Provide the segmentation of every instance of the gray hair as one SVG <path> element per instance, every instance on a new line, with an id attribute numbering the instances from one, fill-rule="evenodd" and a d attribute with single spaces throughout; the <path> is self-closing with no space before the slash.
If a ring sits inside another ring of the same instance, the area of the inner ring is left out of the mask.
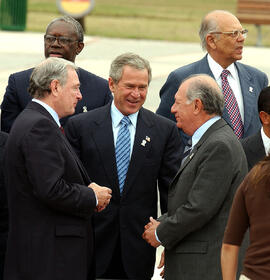
<path id="1" fill-rule="evenodd" d="M 46 33 L 51 25 L 56 22 L 61 21 L 62 21 L 71 25 L 73 28 L 77 36 L 79 42 L 83 42 L 84 40 L 84 32 L 82 27 L 80 23 L 72 17 L 67 15 L 61 17 L 53 19 L 48 25 L 46 29 Z"/>
<path id="2" fill-rule="evenodd" d="M 197 98 L 201 100 L 205 111 L 210 115 L 213 114 L 217 115 L 222 116 L 224 105 L 224 96 L 220 88 L 214 79 L 208 75 L 204 74 L 198 74 L 187 77 L 183 82 L 191 78 L 193 78 L 188 87 L 186 94 L 187 99 L 189 104 Z"/>
<path id="3" fill-rule="evenodd" d="M 203 50 L 206 50 L 207 48 L 206 38 L 207 34 L 212 33 L 210 32 L 215 32 L 219 31 L 219 25 L 215 17 L 210 17 L 209 15 L 217 13 L 223 13 L 233 15 L 233 14 L 227 11 L 223 10 L 214 10 L 216 11 L 212 11 L 205 15 L 205 16 L 202 20 L 199 31 L 200 41 L 201 39 L 201 45 Z M 218 36 L 220 35 L 216 34 L 217 37 L 220 37 Z"/>
<path id="4" fill-rule="evenodd" d="M 28 91 L 30 95 L 34 98 L 45 98 L 46 94 L 50 94 L 51 90 L 50 85 L 53 80 L 58 80 L 61 86 L 65 85 L 67 78 L 67 73 L 68 69 L 72 69 L 77 70 L 75 64 L 62 58 L 50 57 L 42 62 L 37 66 L 36 66 L 31 75 L 29 85 Z"/>
<path id="5" fill-rule="evenodd" d="M 111 64 L 109 75 L 116 84 L 119 82 L 122 76 L 123 72 L 123 67 L 125 66 L 129 66 L 136 69 L 141 70 L 147 69 L 148 73 L 148 84 L 149 84 L 152 78 L 152 74 L 151 69 L 149 62 L 145 59 L 136 54 L 132 53 L 125 53 L 115 58 Z"/>

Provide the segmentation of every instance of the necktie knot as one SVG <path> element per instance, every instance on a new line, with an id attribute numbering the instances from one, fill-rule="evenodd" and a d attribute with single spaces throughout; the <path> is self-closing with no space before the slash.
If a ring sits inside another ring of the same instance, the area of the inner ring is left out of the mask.
<path id="1" fill-rule="evenodd" d="M 122 118 L 121 123 L 123 125 L 128 126 L 130 124 L 130 120 L 128 116 L 126 116 Z"/>
<path id="2" fill-rule="evenodd" d="M 227 78 L 230 73 L 230 71 L 228 70 L 223 70 L 221 74 L 221 78 L 223 79 L 227 79 Z"/>

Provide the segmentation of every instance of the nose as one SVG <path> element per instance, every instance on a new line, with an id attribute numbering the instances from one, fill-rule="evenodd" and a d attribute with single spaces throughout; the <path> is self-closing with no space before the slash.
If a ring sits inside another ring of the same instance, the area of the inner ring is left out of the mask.
<path id="1" fill-rule="evenodd" d="M 138 88 L 134 88 L 132 91 L 132 96 L 138 98 L 140 96 L 140 92 Z"/>
<path id="2" fill-rule="evenodd" d="M 244 41 L 245 40 L 247 35 L 245 34 L 239 33 L 237 40 L 240 41 Z"/>
<path id="3" fill-rule="evenodd" d="M 56 46 L 61 47 L 60 42 L 59 44 L 58 38 L 55 38 L 54 42 L 50 44 L 52 45 L 50 46 Z"/>
<path id="4" fill-rule="evenodd" d="M 76 96 L 78 100 L 82 100 L 82 95 L 80 91 L 81 90 L 78 90 L 77 95 L 78 96 Z"/>

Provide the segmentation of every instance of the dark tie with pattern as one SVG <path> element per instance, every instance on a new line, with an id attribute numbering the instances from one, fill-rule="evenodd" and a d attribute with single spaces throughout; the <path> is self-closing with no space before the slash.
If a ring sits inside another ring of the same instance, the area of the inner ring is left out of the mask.
<path id="1" fill-rule="evenodd" d="M 116 144 L 115 155 L 116 153 L 116 160 L 117 168 L 120 193 L 122 193 L 125 180 L 129 164 L 130 158 L 130 134 L 129 129 L 130 119 L 126 115 L 121 121 L 121 126 L 118 133 Z"/>
<path id="2" fill-rule="evenodd" d="M 243 135 L 244 129 L 239 109 L 235 96 L 228 82 L 227 78 L 230 73 L 228 70 L 223 70 L 221 74 L 222 84 L 222 89 L 224 96 L 225 102 L 225 106 L 228 112 L 235 135 L 240 139 Z"/>

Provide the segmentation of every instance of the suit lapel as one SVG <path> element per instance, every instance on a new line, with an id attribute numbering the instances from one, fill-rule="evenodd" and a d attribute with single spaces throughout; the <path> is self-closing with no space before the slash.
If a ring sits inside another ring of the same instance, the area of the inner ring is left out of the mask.
<path id="1" fill-rule="evenodd" d="M 129 190 L 134 184 L 133 182 L 136 178 L 140 172 L 141 168 L 143 168 L 146 157 L 151 147 L 151 138 L 154 139 L 153 124 L 150 119 L 146 117 L 145 110 L 141 108 L 138 115 L 137 125 L 136 130 L 132 154 L 128 170 L 126 179 L 123 190 L 123 196 L 125 196 Z M 146 138 L 150 140 L 150 141 L 147 141 Z"/>
<path id="2" fill-rule="evenodd" d="M 115 152 L 114 141 L 112 127 L 111 113 L 110 112 L 111 106 L 111 102 L 104 107 L 104 112 L 102 109 L 100 116 L 94 122 L 95 127 L 92 134 L 95 144 L 106 174 L 109 180 L 110 184 L 115 194 L 117 194 L 120 198 L 120 195 L 118 179 L 116 163 Z"/>
<path id="3" fill-rule="evenodd" d="M 193 159 L 203 143 L 208 139 L 208 137 L 218 129 L 219 129 L 224 126 L 227 125 L 225 121 L 222 119 L 220 119 L 211 125 L 203 135 L 199 141 L 194 147 L 189 155 L 185 161 L 181 166 L 179 170 L 174 178 L 172 182 L 172 185 L 178 179 L 182 172 L 190 163 Z"/>
<path id="4" fill-rule="evenodd" d="M 204 56 L 204 57 L 198 65 L 197 73 L 200 74 L 200 73 L 204 73 L 211 76 L 211 77 L 215 79 L 215 78 L 209 66 L 207 58 L 207 55 Z"/>
<path id="5" fill-rule="evenodd" d="M 27 107 L 27 109 L 32 109 L 37 111 L 46 117 L 53 123 L 59 134 L 62 137 L 63 141 L 63 142 L 68 150 L 69 150 L 77 164 L 80 171 L 82 175 L 83 179 L 86 184 L 89 184 L 90 180 L 88 175 L 81 162 L 74 151 L 73 150 L 66 138 L 62 133 L 59 128 L 57 124 L 50 113 L 42 106 L 39 103 L 31 101 Z"/>
<path id="6" fill-rule="evenodd" d="M 244 134 L 247 131 L 252 120 L 253 116 L 253 111 L 248 109 L 254 107 L 255 106 L 253 105 L 257 103 L 257 99 L 254 91 L 255 87 L 252 77 L 250 74 L 242 64 L 236 62 L 235 64 L 238 71 L 238 73 L 243 99 L 244 109 L 245 107 L 244 114 Z"/>

